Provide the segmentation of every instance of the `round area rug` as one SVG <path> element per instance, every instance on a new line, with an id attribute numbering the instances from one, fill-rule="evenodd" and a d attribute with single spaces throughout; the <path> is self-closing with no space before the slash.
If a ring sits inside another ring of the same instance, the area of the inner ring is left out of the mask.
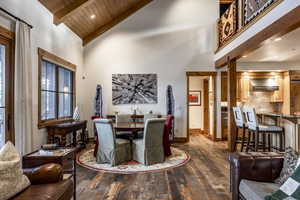
<path id="1" fill-rule="evenodd" d="M 100 164 L 96 163 L 96 159 L 93 155 L 94 150 L 90 149 L 81 153 L 77 156 L 77 163 L 82 166 L 89 169 L 97 171 L 122 174 L 146 173 L 163 171 L 164 170 L 170 169 L 184 165 L 188 162 L 190 158 L 189 154 L 184 151 L 177 148 L 171 147 L 172 152 L 172 156 L 166 158 L 165 162 L 163 163 L 153 165 L 149 166 L 145 166 L 135 161 L 131 161 L 129 162 L 123 163 L 120 165 L 112 167 L 110 164 Z"/>

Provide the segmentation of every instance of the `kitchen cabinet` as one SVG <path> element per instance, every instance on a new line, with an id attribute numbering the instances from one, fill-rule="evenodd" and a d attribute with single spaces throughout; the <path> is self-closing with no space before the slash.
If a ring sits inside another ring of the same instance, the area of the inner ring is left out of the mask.
<path id="1" fill-rule="evenodd" d="M 227 81 L 227 73 L 222 72 L 221 77 L 221 100 L 222 102 L 226 102 L 227 100 L 227 93 L 228 89 L 227 84 L 228 86 Z"/>
<path id="2" fill-rule="evenodd" d="M 245 102 L 249 100 L 250 90 L 250 81 L 248 77 L 241 77 L 241 85 L 240 98 L 242 102 Z"/>
<path id="3" fill-rule="evenodd" d="M 279 102 L 283 102 L 283 94 L 284 96 L 283 89 L 284 91 L 283 84 L 284 86 L 283 81 L 283 76 L 277 76 L 276 75 L 275 80 L 279 87 L 279 90 L 274 91 L 272 96 L 271 98 L 271 102 L 275 102 L 273 103 Z"/>
<path id="4" fill-rule="evenodd" d="M 227 100 L 227 94 L 228 96 L 227 92 L 228 90 L 227 77 L 227 73 L 222 73 L 221 78 L 221 100 L 222 102 L 226 102 Z M 240 75 L 238 75 L 237 78 L 237 101 L 241 101 L 241 95 L 242 87 L 241 89 L 242 85 L 241 82 L 242 80 Z"/>

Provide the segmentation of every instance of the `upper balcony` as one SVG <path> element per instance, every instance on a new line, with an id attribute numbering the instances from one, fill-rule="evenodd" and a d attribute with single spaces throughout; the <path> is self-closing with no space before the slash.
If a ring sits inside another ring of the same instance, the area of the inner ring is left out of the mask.
<path id="1" fill-rule="evenodd" d="M 258 1 L 254 0 L 233 0 L 228 8 L 218 21 L 218 48 L 215 55 L 215 59 L 216 67 L 220 67 L 225 65 L 228 59 L 239 58 L 244 55 L 241 54 L 249 53 L 263 44 L 263 42 L 279 34 L 284 34 L 292 28 L 299 25 L 300 21 L 300 1 L 296 0 L 262 0 Z"/>

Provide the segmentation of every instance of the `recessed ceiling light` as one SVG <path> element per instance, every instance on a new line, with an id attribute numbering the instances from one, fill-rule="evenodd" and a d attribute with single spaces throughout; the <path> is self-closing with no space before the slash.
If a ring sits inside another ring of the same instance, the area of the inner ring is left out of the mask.
<path id="1" fill-rule="evenodd" d="M 89 17 L 92 19 L 94 19 L 96 16 L 94 14 Z"/>
<path id="2" fill-rule="evenodd" d="M 248 56 L 245 55 L 243 56 L 242 57 L 242 58 L 246 58 Z"/>
<path id="3" fill-rule="evenodd" d="M 277 42 L 282 40 L 282 38 L 278 37 L 280 38 L 277 38 L 273 41 Z"/>

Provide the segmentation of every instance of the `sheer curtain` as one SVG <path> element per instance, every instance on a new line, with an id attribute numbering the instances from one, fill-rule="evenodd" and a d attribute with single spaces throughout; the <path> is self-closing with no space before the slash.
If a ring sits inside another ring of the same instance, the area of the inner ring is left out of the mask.
<path id="1" fill-rule="evenodd" d="M 32 151 L 32 144 L 33 146 L 32 137 L 32 76 L 31 53 L 31 36 L 30 32 L 31 30 L 29 26 L 21 22 L 17 21 L 16 24 L 16 33 L 15 56 L 15 69 L 14 102 L 15 142 L 16 147 L 19 152 L 23 155 Z"/>

